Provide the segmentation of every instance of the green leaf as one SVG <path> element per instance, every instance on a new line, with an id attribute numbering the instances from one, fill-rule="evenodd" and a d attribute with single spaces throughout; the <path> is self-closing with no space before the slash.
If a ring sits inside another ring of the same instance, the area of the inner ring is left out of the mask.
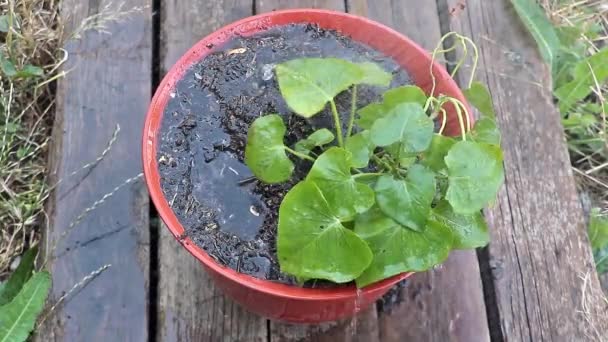
<path id="1" fill-rule="evenodd" d="M 503 156 L 499 147 L 482 143 L 467 141 L 460 141 L 451 148 L 445 160 L 448 170 L 449 185 L 446 197 L 456 213 L 463 214 L 471 214 L 480 210 L 486 205 L 494 200 L 504 178 L 504 171 L 502 165 Z"/>
<path id="2" fill-rule="evenodd" d="M 392 78 L 392 74 L 387 72 L 378 65 L 378 64 L 370 62 L 365 62 L 357 64 L 363 72 L 363 79 L 357 83 L 364 84 L 374 85 L 386 87 L 390 85 Z"/>
<path id="3" fill-rule="evenodd" d="M 277 65 L 276 72 L 280 90 L 283 97 L 292 110 L 303 117 L 309 118 L 320 112 L 334 97 L 351 86 L 362 83 L 386 86 L 390 83 L 391 74 L 384 71 L 378 66 L 369 62 L 357 64 L 339 58 L 305 58 L 293 60 Z"/>
<path id="4" fill-rule="evenodd" d="M 373 259 L 370 265 L 361 276 L 356 279 L 356 284 L 360 288 L 394 275 L 409 271 L 425 271 L 442 262 L 447 258 L 452 246 L 453 237 L 449 229 L 439 222 L 429 220 L 423 232 L 418 232 L 407 229 L 385 215 L 378 208 L 374 208 L 356 218 L 355 225 L 355 233 L 367 242 L 373 253 Z"/>
<path id="5" fill-rule="evenodd" d="M 499 146 L 501 141 L 501 135 L 499 130 L 494 119 L 484 117 L 476 122 L 472 130 L 467 133 L 467 138 L 473 141 L 478 142 L 487 143 L 487 144 Z"/>
<path id="6" fill-rule="evenodd" d="M 543 58 L 546 62 L 553 70 L 555 58 L 557 57 L 560 46 L 560 42 L 556 32 L 553 26 L 546 16 L 542 8 L 537 3 L 535 0 L 511 0 L 517 13 L 524 24 L 536 41 Z"/>
<path id="7" fill-rule="evenodd" d="M 603 249 L 608 248 L 608 218 L 601 215 L 598 209 L 593 209 L 590 216 L 589 231 L 589 238 L 593 249 Z"/>
<path id="8" fill-rule="evenodd" d="M 51 283 L 50 275 L 46 272 L 40 272 L 33 275 L 29 281 L 23 287 L 23 288 L 11 302 L 5 305 L 0 307 L 0 341 L 5 342 L 21 342 L 26 341 L 34 327 L 38 316 L 44 307 Z"/>
<path id="9" fill-rule="evenodd" d="M 417 103 L 404 103 L 397 106 L 386 116 L 375 121 L 371 129 L 371 138 L 373 143 L 378 146 L 388 146 L 395 143 L 400 142 L 405 152 L 420 152 L 426 150 L 429 146 L 433 137 L 434 123 L 425 113 L 422 106 Z"/>
<path id="10" fill-rule="evenodd" d="M 482 83 L 478 82 L 473 82 L 470 88 L 463 91 L 466 98 L 472 105 L 476 107 L 483 116 L 494 119 L 496 115 L 494 110 L 493 103 L 491 96 L 487 88 Z"/>
<path id="11" fill-rule="evenodd" d="M 377 203 L 382 212 L 402 225 L 414 230 L 419 231 L 423 230 L 428 219 L 431 208 L 431 204 L 435 194 L 436 187 L 435 178 L 433 172 L 418 164 L 410 167 L 405 180 L 397 179 L 393 176 L 389 175 L 384 175 L 379 178 L 375 187 Z"/>
<path id="12" fill-rule="evenodd" d="M 307 118 L 311 117 L 319 112 L 338 94 L 361 80 L 364 76 L 363 70 L 355 64 L 341 59 L 333 58 L 302 58 L 288 61 L 276 66 L 276 72 L 280 90 L 289 107 L 298 114 Z"/>
<path id="13" fill-rule="evenodd" d="M 283 141 L 286 130 L 284 123 L 280 116 L 273 114 L 272 115 L 262 116 L 254 121 L 248 131 L 248 139 L 245 154 L 245 163 L 257 178 L 267 183 L 279 183 L 289 179 L 294 169 L 294 165 L 285 152 L 285 147 Z"/>
<path id="14" fill-rule="evenodd" d="M 447 169 L 444 159 L 448 152 L 451 148 L 457 141 L 453 138 L 437 134 L 434 134 L 429 149 L 422 154 L 421 164 L 428 167 L 435 172 L 439 172 Z"/>
<path id="15" fill-rule="evenodd" d="M 336 213 L 325 199 L 317 185 L 310 181 L 304 181 L 299 183 L 288 192 L 280 206 L 277 243 L 278 255 L 281 271 L 294 275 L 300 280 L 311 279 L 324 279 L 339 283 L 349 282 L 358 277 L 368 266 L 372 259 L 371 251 L 365 242 L 350 230 L 344 227 L 341 222 L 342 217 Z"/>
<path id="16" fill-rule="evenodd" d="M 322 128 L 313 132 L 305 139 L 301 140 L 296 143 L 294 147 L 296 151 L 302 153 L 309 154 L 312 149 L 331 143 L 335 138 L 334 134 L 326 128 Z"/>
<path id="17" fill-rule="evenodd" d="M 43 76 L 44 75 L 44 71 L 42 68 L 28 64 L 28 65 L 24 66 L 24 68 L 18 71 L 15 75 L 15 77 L 22 78 L 26 78 Z"/>
<path id="18" fill-rule="evenodd" d="M 555 90 L 554 95 L 558 98 L 559 102 L 560 111 L 564 113 L 568 112 L 574 104 L 583 99 L 591 93 L 596 84 L 596 79 L 601 86 L 608 77 L 608 63 L 605 62 L 608 60 L 608 47 L 604 47 L 603 49 L 591 56 L 577 63 L 573 72 L 573 80 Z"/>
<path id="19" fill-rule="evenodd" d="M 433 216 L 435 220 L 450 228 L 454 237 L 454 244 L 453 248 L 458 249 L 471 249 L 486 246 L 489 242 L 489 235 L 487 225 L 480 212 L 466 215 L 455 213 L 450 205 L 447 201 L 440 201 L 433 210 Z"/>
<path id="20" fill-rule="evenodd" d="M 352 154 L 352 166 L 355 168 L 363 168 L 367 166 L 375 148 L 375 147 L 371 140 L 369 131 L 365 130 L 347 138 L 347 141 L 345 146 L 346 150 Z"/>
<path id="21" fill-rule="evenodd" d="M 318 157 L 311 169 L 306 179 L 316 184 L 321 190 L 324 197 L 332 211 L 335 215 L 343 220 L 347 220 L 354 217 L 357 213 L 361 213 L 369 209 L 374 203 L 374 192 L 368 185 L 356 182 L 355 178 L 351 174 L 351 169 L 353 165 L 351 153 L 341 148 L 336 147 L 332 147 Z"/>
<path id="22" fill-rule="evenodd" d="M 34 264 L 38 249 L 37 247 L 33 247 L 24 253 L 18 266 L 6 283 L 3 290 L 0 293 L 0 306 L 7 304 L 17 295 L 27 281 L 31 276 L 34 269 Z"/>
<path id="23" fill-rule="evenodd" d="M 10 59 L 6 57 L 2 51 L 0 51 L 0 70 L 8 77 L 12 77 L 16 75 L 17 71 L 13 63 Z"/>
<path id="24" fill-rule="evenodd" d="M 1 32 L 5 33 L 9 31 L 9 19 L 8 15 L 0 15 L 0 32 Z"/>
<path id="25" fill-rule="evenodd" d="M 389 114 L 399 104 L 411 102 L 420 104 L 420 106 L 424 106 L 427 98 L 424 92 L 417 86 L 408 85 L 395 88 L 389 90 L 384 93 L 382 102 L 378 103 L 372 103 L 362 108 L 358 112 L 359 117 L 357 120 L 357 125 L 365 129 L 370 129 L 376 120 Z"/>

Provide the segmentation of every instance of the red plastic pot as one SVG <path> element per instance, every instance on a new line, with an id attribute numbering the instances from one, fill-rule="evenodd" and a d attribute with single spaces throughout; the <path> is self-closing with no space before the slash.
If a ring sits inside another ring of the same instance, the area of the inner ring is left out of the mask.
<path id="1" fill-rule="evenodd" d="M 302 9 L 273 12 L 246 18 L 224 27 L 206 37 L 193 46 L 171 69 L 163 79 L 152 100 L 146 119 L 143 137 L 143 159 L 146 182 L 152 199 L 160 216 L 175 237 L 183 236 L 184 229 L 163 195 L 157 163 L 157 134 L 160 128 L 164 109 L 176 84 L 189 67 L 203 59 L 210 51 L 209 46 L 219 46 L 237 34 L 247 36 L 263 31 L 271 27 L 293 23 L 314 23 L 325 29 L 336 30 L 393 58 L 411 75 L 416 85 L 430 93 L 432 84 L 430 54 L 415 43 L 394 30 L 368 19 L 343 13 L 324 10 Z M 392 286 L 412 273 L 404 273 L 368 286 L 358 291 L 353 285 L 326 289 L 301 288 L 258 279 L 237 272 L 218 263 L 188 238 L 177 238 L 179 242 L 204 265 L 219 287 L 229 296 L 249 310 L 272 319 L 305 323 L 315 323 L 335 320 L 353 315 L 379 298 Z M 447 94 L 466 103 L 460 89 L 441 65 L 433 64 L 432 69 L 436 79 L 436 94 Z M 448 119 L 445 132 L 449 135 L 460 134 L 456 113 L 448 108 Z"/>

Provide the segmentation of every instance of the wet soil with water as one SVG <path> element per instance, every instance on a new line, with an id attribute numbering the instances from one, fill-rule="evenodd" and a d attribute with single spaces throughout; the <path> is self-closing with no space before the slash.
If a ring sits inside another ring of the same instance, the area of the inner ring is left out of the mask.
<path id="1" fill-rule="evenodd" d="M 370 48 L 332 31 L 324 30 L 312 25 L 297 24 L 275 28 L 251 37 L 237 37 L 223 46 L 215 47 L 212 53 L 202 61 L 192 67 L 178 83 L 165 110 L 159 140 L 158 157 L 162 188 L 167 199 L 191 239 L 219 262 L 240 272 L 264 279 L 293 284 L 295 279 L 280 272 L 276 255 L 275 240 L 279 205 L 289 189 L 305 176 L 311 164 L 294 159 L 296 172 L 292 180 L 284 184 L 270 185 L 257 181 L 243 162 L 248 127 L 259 116 L 276 113 L 282 116 L 288 128 L 286 144 L 290 145 L 305 137 L 316 128 L 327 127 L 333 131 L 331 115 L 327 112 L 321 113 L 309 122 L 291 113 L 279 92 L 273 69 L 276 64 L 292 59 L 306 57 L 337 57 L 357 62 L 370 61 L 377 63 L 394 75 L 392 87 L 410 83 L 409 77 L 393 60 Z M 359 106 L 378 100 L 385 89 L 374 87 L 360 87 L 358 93 Z M 351 100 L 349 91 L 337 96 L 336 103 L 345 123 Z M 307 286 L 328 286 L 323 282 L 312 282 Z"/>

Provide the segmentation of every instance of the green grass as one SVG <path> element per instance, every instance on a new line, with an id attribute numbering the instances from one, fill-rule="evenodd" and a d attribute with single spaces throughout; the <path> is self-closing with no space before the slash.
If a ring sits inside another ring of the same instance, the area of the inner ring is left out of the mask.
<path id="1" fill-rule="evenodd" d="M 579 1 L 557 1 L 543 0 L 542 4 L 561 42 L 560 54 L 554 68 L 553 78 L 555 94 L 558 102 L 572 162 L 583 198 L 589 199 L 586 209 L 591 212 L 590 222 L 592 226 L 608 229 L 608 66 L 608 2 L 595 0 Z M 608 240 L 601 243 L 594 241 L 595 233 L 590 235 L 599 272 L 607 272 L 605 257 L 608 253 Z"/>

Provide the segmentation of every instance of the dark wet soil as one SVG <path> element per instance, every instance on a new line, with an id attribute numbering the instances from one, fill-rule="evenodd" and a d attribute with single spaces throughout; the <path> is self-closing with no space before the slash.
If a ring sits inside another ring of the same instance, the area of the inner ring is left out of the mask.
<path id="1" fill-rule="evenodd" d="M 305 57 L 336 57 L 358 62 L 372 60 L 394 74 L 393 87 L 410 83 L 408 75 L 391 59 L 368 47 L 354 42 L 345 36 L 310 25 L 301 24 L 275 28 L 250 38 L 236 37 L 224 46 L 216 47 L 213 53 L 189 70 L 178 84 L 165 110 L 160 135 L 158 157 L 162 188 L 167 199 L 191 239 L 219 262 L 240 272 L 264 279 L 293 284 L 293 278 L 280 272 L 275 250 L 275 238 L 279 206 L 286 192 L 306 174 L 311 165 L 294 159 L 297 175 L 285 184 L 268 185 L 255 180 L 243 162 L 248 127 L 259 116 L 276 113 L 282 116 L 288 128 L 286 143 L 291 144 L 305 137 L 316 128 L 327 127 L 333 131 L 331 116 L 328 112 L 317 115 L 311 123 L 291 113 L 280 95 L 273 70 L 274 65 L 291 59 Z M 374 87 L 359 87 L 358 96 L 360 107 L 379 98 L 385 89 Z M 346 91 L 335 99 L 340 113 L 348 113 L 350 106 L 350 94 Z M 321 282 L 315 282 L 315 286 L 328 286 Z M 347 122 L 345 114 L 342 122 Z"/>

